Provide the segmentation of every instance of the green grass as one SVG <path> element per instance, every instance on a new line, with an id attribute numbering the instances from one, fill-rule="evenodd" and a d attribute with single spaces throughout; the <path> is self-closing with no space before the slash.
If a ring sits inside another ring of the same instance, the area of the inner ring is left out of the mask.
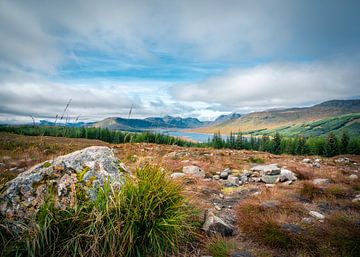
<path id="1" fill-rule="evenodd" d="M 214 257 L 228 257 L 231 252 L 232 251 L 236 249 L 236 245 L 234 241 L 226 240 L 225 238 L 221 237 L 217 237 L 210 239 L 208 243 L 207 244 L 207 249 L 210 255 Z"/>
<path id="2" fill-rule="evenodd" d="M 127 178 L 125 183 L 119 191 L 106 184 L 99 192 L 95 201 L 77 201 L 75 207 L 62 210 L 55 208 L 54 196 L 50 193 L 34 219 L 27 225 L 25 231 L 19 237 L 15 234 L 10 222 L 3 217 L 0 226 L 0 256 L 88 256 L 92 257 L 105 256 L 162 256 L 172 252 L 176 252 L 180 244 L 191 240 L 193 232 L 192 219 L 192 210 L 181 193 L 180 186 L 169 180 L 158 167 L 146 167 L 136 171 L 136 178 Z"/>

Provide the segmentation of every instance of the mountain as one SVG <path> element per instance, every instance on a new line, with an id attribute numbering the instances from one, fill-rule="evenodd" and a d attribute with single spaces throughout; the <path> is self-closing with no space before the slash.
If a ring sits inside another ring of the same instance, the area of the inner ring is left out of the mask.
<path id="1" fill-rule="evenodd" d="M 111 117 L 95 123 L 90 126 L 95 127 L 107 128 L 113 130 L 118 130 L 137 131 L 141 130 L 162 129 L 168 129 L 172 128 L 174 129 L 197 128 L 209 123 L 204 123 L 195 118 L 184 118 L 178 117 L 167 116 L 163 117 L 151 117 L 143 119 L 128 119 L 116 117 Z"/>
<path id="2" fill-rule="evenodd" d="M 74 123 L 68 122 L 66 125 L 68 127 L 78 127 L 89 126 L 95 122 L 72 122 Z M 61 126 L 65 126 L 65 125 L 65 123 L 56 123 L 55 125 L 55 122 L 44 120 L 40 120 L 37 124 L 41 126 L 56 126 L 54 125 Z"/>
<path id="3" fill-rule="evenodd" d="M 236 119 L 230 121 L 226 121 L 221 123 L 200 128 L 194 129 L 191 131 L 205 133 L 213 133 L 219 131 L 224 134 L 228 134 L 231 132 L 242 132 L 267 131 L 271 130 L 274 131 L 279 128 L 290 127 L 313 122 L 340 115 L 360 113 L 360 100 L 332 100 L 309 107 L 268 110 L 246 114 Z M 358 118 L 351 122 L 356 123 L 360 122 Z"/>
<path id="4" fill-rule="evenodd" d="M 237 113 L 230 113 L 232 114 L 225 115 L 221 115 L 212 122 L 211 125 L 221 124 L 222 123 L 231 121 L 237 119 L 241 117 L 241 115 Z"/>

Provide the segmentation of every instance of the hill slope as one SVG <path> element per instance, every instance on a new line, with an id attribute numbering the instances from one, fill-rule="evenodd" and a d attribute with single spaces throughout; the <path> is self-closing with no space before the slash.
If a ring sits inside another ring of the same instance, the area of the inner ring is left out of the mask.
<path id="1" fill-rule="evenodd" d="M 299 108 L 293 108 L 278 110 L 269 110 L 260 112 L 256 112 L 243 115 L 239 118 L 234 120 L 228 121 L 212 126 L 197 129 L 191 131 L 206 133 L 213 133 L 219 131 L 224 134 L 229 134 L 231 131 L 236 132 L 244 132 L 266 130 L 273 130 L 286 127 L 290 127 L 306 123 L 313 122 L 328 118 L 346 114 L 356 113 L 360 113 L 360 100 L 332 100 L 311 107 Z"/>

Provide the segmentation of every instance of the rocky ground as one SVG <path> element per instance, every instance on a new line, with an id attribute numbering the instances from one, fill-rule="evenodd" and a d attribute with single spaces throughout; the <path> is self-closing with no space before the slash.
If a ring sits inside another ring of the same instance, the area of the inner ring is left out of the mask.
<path id="1" fill-rule="evenodd" d="M 147 164 L 156 164 L 164 168 L 170 177 L 183 185 L 184 191 L 203 218 L 198 242 L 184 249 L 183 256 L 215 256 L 213 249 L 220 242 L 227 246 L 226 253 L 232 256 L 308 256 L 312 253 L 319 256 L 355 256 L 356 255 L 345 255 L 349 252 L 331 241 L 333 235 L 340 235 L 351 243 L 359 239 L 360 213 L 360 156 L 337 156 L 333 158 L 325 158 L 313 156 L 299 156 L 275 155 L 256 151 L 198 148 L 185 148 L 174 146 L 147 144 L 128 144 L 112 145 L 93 140 L 40 137 L 29 137 L 0 133 L 0 186 L 35 164 L 93 145 L 108 146 L 113 149 L 114 154 L 130 171 Z M 317 250 L 309 249 L 312 245 L 317 245 Z M 357 244 L 350 244 L 351 248 Z M 354 249 L 354 253 L 360 249 Z M 265 237 L 269 233 L 270 237 Z"/>

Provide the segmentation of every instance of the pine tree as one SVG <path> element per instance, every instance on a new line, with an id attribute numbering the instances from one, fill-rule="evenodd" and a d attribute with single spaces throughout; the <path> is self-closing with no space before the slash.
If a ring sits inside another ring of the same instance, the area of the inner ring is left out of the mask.
<path id="1" fill-rule="evenodd" d="M 339 147 L 338 140 L 334 133 L 330 132 L 327 137 L 326 142 L 326 155 L 330 157 L 330 156 L 334 156 L 338 154 L 339 154 Z"/>
<path id="2" fill-rule="evenodd" d="M 272 141 L 272 153 L 276 154 L 280 154 L 281 152 L 281 137 L 279 133 L 276 133 Z"/>
<path id="3" fill-rule="evenodd" d="M 342 135 L 340 142 L 340 151 L 343 155 L 344 154 L 348 153 L 349 139 L 350 141 L 348 134 L 345 132 L 343 132 Z"/>

